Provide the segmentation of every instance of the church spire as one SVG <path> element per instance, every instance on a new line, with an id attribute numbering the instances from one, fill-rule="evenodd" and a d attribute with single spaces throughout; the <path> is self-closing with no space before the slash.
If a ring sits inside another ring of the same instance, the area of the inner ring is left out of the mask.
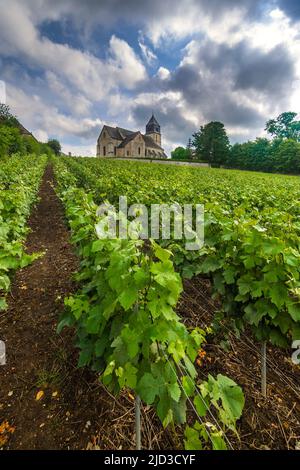
<path id="1" fill-rule="evenodd" d="M 151 134 L 156 133 L 160 134 L 160 126 L 153 113 L 152 114 L 152 115 L 146 126 L 146 134 Z"/>
<path id="2" fill-rule="evenodd" d="M 152 111 L 152 115 L 146 126 L 146 135 L 152 138 L 154 142 L 161 146 L 161 129 L 159 124 Z"/>

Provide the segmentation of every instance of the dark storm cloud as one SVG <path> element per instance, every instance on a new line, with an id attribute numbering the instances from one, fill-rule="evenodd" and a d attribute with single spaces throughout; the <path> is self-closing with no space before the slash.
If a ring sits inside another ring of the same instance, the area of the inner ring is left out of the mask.
<path id="1" fill-rule="evenodd" d="M 225 78 L 221 73 L 210 77 L 209 79 L 205 78 L 201 75 L 201 71 L 194 69 L 190 66 L 183 66 L 173 75 L 168 84 L 172 90 L 181 92 L 188 109 L 195 111 L 204 116 L 206 121 L 216 120 L 224 122 L 228 125 L 249 126 L 254 126 L 262 122 L 262 118 L 259 112 L 239 102 L 233 94 Z M 168 85 L 164 83 L 164 88 Z"/>
<path id="2" fill-rule="evenodd" d="M 201 3 L 201 7 L 208 15 L 215 16 L 222 15 L 231 11 L 236 8 L 244 11 L 247 15 L 248 19 L 253 19 L 258 17 L 262 15 L 269 5 L 271 0 L 270 1 L 266 0 L 214 0 L 206 1 L 204 0 L 200 2 L 194 2 L 197 4 Z"/>
<path id="3" fill-rule="evenodd" d="M 199 60 L 203 65 L 216 74 L 221 73 L 231 77 L 234 82 L 234 89 L 252 89 L 260 91 L 270 95 L 284 91 L 289 83 L 293 80 L 295 72 L 293 60 L 287 48 L 283 45 L 279 45 L 267 52 L 260 49 L 251 47 L 247 42 L 243 41 L 232 47 L 225 45 L 218 45 L 208 40 L 199 50 Z"/>
<path id="4" fill-rule="evenodd" d="M 280 45 L 267 52 L 249 46 L 245 41 L 231 47 L 216 44 L 210 41 L 205 41 L 199 48 L 193 64 L 180 66 L 171 77 L 167 84 L 163 82 L 164 87 L 168 86 L 174 90 L 181 91 L 185 99 L 192 107 L 199 106 L 210 119 L 217 114 L 231 124 L 253 124 L 261 118 L 258 112 L 238 102 L 234 92 L 250 90 L 262 93 L 271 101 L 276 99 L 277 103 L 288 98 L 289 92 L 289 85 L 293 80 L 295 76 L 293 61 L 285 47 Z"/>
<path id="5" fill-rule="evenodd" d="M 299 0 L 278 0 L 278 5 L 281 10 L 292 20 L 295 21 L 299 21 L 300 19 L 300 4 Z"/>
<path id="6" fill-rule="evenodd" d="M 113 0 L 84 0 L 63 0 L 39 0 L 40 6 L 46 14 L 47 10 L 51 17 L 54 11 L 61 15 L 72 16 L 80 24 L 88 22 L 92 24 L 97 23 L 106 26 L 114 24 L 120 21 L 132 24 L 146 24 L 152 21 L 170 18 L 183 10 L 188 11 L 194 11 L 196 20 L 197 15 L 205 14 L 217 20 L 221 17 L 234 9 L 239 9 L 246 15 L 248 19 L 256 18 L 262 15 L 264 10 L 269 2 L 261 0 L 185 0 L 185 3 L 180 0 Z"/>
<path id="7" fill-rule="evenodd" d="M 263 95 L 265 103 L 271 103 L 275 101 L 284 108 L 289 99 L 290 85 L 295 77 L 293 61 L 285 47 L 280 45 L 267 52 L 260 49 L 251 47 L 247 42 L 243 41 L 231 47 L 206 40 L 198 45 L 194 42 L 194 49 L 191 62 L 182 64 L 173 71 L 168 79 L 161 80 L 157 78 L 144 82 L 143 87 L 145 92 L 160 92 L 165 93 L 171 91 L 180 92 L 185 102 L 184 109 L 204 117 L 205 122 L 216 120 L 224 122 L 226 126 L 241 127 L 248 129 L 263 129 L 267 117 L 262 115 L 256 106 L 248 106 L 242 98 L 245 94 L 255 101 L 255 94 Z M 161 120 L 172 130 L 173 126 L 183 137 L 193 133 L 192 124 L 181 116 L 181 108 L 174 107 L 171 97 L 169 103 L 166 97 L 163 101 L 158 101 L 155 107 L 161 114 Z M 152 108 L 139 106 L 135 109 L 134 116 L 140 124 L 144 123 Z M 169 133 L 176 138 L 176 131 Z"/>
<path id="8" fill-rule="evenodd" d="M 271 96 L 284 91 L 288 85 L 294 79 L 294 67 L 293 60 L 290 56 L 287 49 L 283 46 L 279 45 L 267 53 L 265 53 L 259 50 L 250 50 L 246 47 L 242 48 L 241 53 L 241 66 L 236 77 L 236 88 L 241 89 L 245 89 L 252 88 L 263 91 Z"/>
<path id="9" fill-rule="evenodd" d="M 155 108 L 155 115 L 161 126 L 163 136 L 167 136 L 169 141 L 186 143 L 187 139 L 195 132 L 195 126 L 181 115 L 180 111 L 172 101 L 162 100 Z M 152 105 L 137 105 L 133 110 L 133 116 L 138 128 L 143 130 L 153 111 Z"/>

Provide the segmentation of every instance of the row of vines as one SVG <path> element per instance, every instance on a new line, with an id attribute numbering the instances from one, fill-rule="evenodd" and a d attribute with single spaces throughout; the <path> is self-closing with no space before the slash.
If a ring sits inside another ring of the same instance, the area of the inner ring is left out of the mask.
<path id="1" fill-rule="evenodd" d="M 131 387 L 146 403 L 154 405 L 163 424 L 184 423 L 187 418 L 187 404 L 190 400 L 198 421 L 185 429 L 186 448 L 226 448 L 226 429 L 235 430 L 236 420 L 240 417 L 244 401 L 241 390 L 227 377 L 208 378 L 207 382 L 198 384 L 194 363 L 207 333 L 201 330 L 187 331 L 174 311 L 182 288 L 180 278 L 203 275 L 211 279 L 215 297 L 221 301 L 222 310 L 218 315 L 217 324 L 226 330 L 230 329 L 237 332 L 251 329 L 256 339 L 262 343 L 264 354 L 263 360 L 262 391 L 266 393 L 265 347 L 267 341 L 281 347 L 291 346 L 293 340 L 300 338 L 300 317 L 299 238 L 300 226 L 298 221 L 300 188 L 298 178 L 206 169 L 164 167 L 133 162 L 120 162 L 85 158 L 67 159 L 56 162 L 56 172 L 61 187 L 60 191 L 83 263 L 83 268 L 78 277 L 84 287 L 78 296 L 67 299 L 68 309 L 60 325 L 76 325 L 81 352 L 80 364 L 89 364 L 102 374 L 102 381 L 116 393 L 124 386 Z M 95 230 L 97 205 L 106 201 L 118 207 L 119 196 L 127 196 L 128 204 L 198 203 L 205 204 L 205 245 L 199 251 L 187 251 L 183 240 L 161 240 L 147 244 L 140 240 L 97 240 Z M 208 417 L 215 417 L 217 408 L 218 421 L 209 422 Z"/>
<path id="2" fill-rule="evenodd" d="M 28 232 L 27 220 L 29 216 L 32 206 L 36 200 L 39 186 L 44 170 L 46 163 L 46 157 L 31 155 L 26 156 L 17 154 L 9 158 L 5 159 L 1 159 L 0 174 L 0 310 L 4 310 L 7 306 L 5 297 L 10 288 L 11 274 L 18 269 L 28 265 L 39 255 L 37 254 L 27 255 L 24 250 L 24 241 Z"/>
<path id="3" fill-rule="evenodd" d="M 119 196 L 126 195 L 129 204 L 140 203 L 148 205 L 152 203 L 201 203 L 205 205 L 205 246 L 198 252 L 185 251 L 184 241 L 170 240 L 162 245 L 172 251 L 176 268 L 184 277 L 191 277 L 197 274 L 204 274 L 212 279 L 215 295 L 222 300 L 224 319 L 239 331 L 249 325 L 258 341 L 269 341 L 277 346 L 289 347 L 294 339 L 300 339 L 300 226 L 299 222 L 300 206 L 300 185 L 297 177 L 208 169 L 164 167 L 133 162 L 121 162 L 81 158 L 65 160 L 65 164 L 75 177 L 78 185 L 92 192 L 95 202 L 99 203 L 105 199 L 117 206 Z"/>
<path id="4" fill-rule="evenodd" d="M 137 237 L 129 239 L 98 239 L 96 233 L 97 224 L 101 223 L 101 216 L 96 215 L 99 199 L 91 189 L 95 180 L 84 165 L 80 167 L 72 160 L 55 159 L 54 163 L 58 193 L 65 207 L 66 215 L 72 234 L 72 241 L 76 247 L 81 263 L 77 278 L 82 288 L 74 295 L 65 300 L 66 310 L 58 326 L 59 333 L 65 326 L 76 328 L 77 344 L 80 350 L 79 366 L 88 366 L 100 374 L 101 381 L 116 395 L 123 389 L 129 389 L 136 394 L 137 399 L 154 407 L 163 426 L 181 425 L 185 449 L 225 449 L 231 446 L 227 435 L 228 431 L 236 433 L 236 421 L 241 415 L 244 404 L 242 389 L 229 378 L 220 374 L 216 377 L 209 375 L 206 380 L 199 380 L 195 363 L 205 341 L 207 331 L 197 328 L 189 330 L 178 316 L 175 310 L 182 288 L 181 276 L 174 268 L 171 251 L 152 240 L 142 240 Z"/>

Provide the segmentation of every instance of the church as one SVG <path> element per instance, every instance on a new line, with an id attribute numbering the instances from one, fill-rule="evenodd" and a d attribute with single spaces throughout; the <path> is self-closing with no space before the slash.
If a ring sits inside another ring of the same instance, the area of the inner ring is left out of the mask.
<path id="1" fill-rule="evenodd" d="M 97 142 L 97 157 L 115 157 L 148 158 L 167 158 L 163 148 L 161 146 L 161 131 L 160 126 L 153 113 L 150 119 L 146 126 L 146 132 L 144 135 L 139 131 L 132 131 L 118 127 L 111 127 L 104 124 Z"/>

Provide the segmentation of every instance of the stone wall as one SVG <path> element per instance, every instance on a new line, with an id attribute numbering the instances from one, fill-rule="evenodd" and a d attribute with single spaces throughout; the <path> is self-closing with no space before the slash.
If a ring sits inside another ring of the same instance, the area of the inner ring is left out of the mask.
<path id="1" fill-rule="evenodd" d="M 127 157 L 128 153 L 127 153 L 128 151 L 130 156 L 140 158 L 145 157 L 145 144 L 143 139 L 141 135 L 139 133 L 136 137 L 125 146 L 125 154 Z"/>
<path id="2" fill-rule="evenodd" d="M 97 157 L 101 156 L 112 157 L 117 155 L 117 148 L 121 141 L 114 139 L 109 136 L 108 132 L 104 130 L 101 134 L 98 140 L 97 149 Z"/>
<path id="3" fill-rule="evenodd" d="M 161 158 L 165 158 L 165 156 L 163 150 L 160 150 L 156 148 L 147 147 L 146 150 L 146 157 Z"/>
<path id="4" fill-rule="evenodd" d="M 161 134 L 157 133 L 150 133 L 152 134 L 148 133 L 150 134 L 145 134 L 150 137 L 154 140 L 154 142 L 160 146 L 161 146 Z"/>
<path id="5" fill-rule="evenodd" d="M 124 148 L 117 149 L 117 156 L 128 157 L 141 158 L 145 157 L 145 144 L 143 139 L 141 135 L 139 133 L 134 139 L 127 143 Z"/>

